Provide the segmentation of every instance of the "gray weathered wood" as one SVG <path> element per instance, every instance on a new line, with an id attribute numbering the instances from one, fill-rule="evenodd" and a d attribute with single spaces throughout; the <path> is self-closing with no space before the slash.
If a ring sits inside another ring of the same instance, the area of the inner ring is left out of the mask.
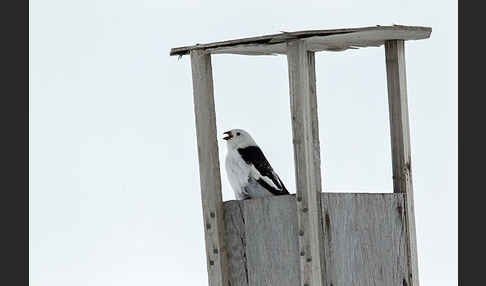
<path id="1" fill-rule="evenodd" d="M 308 41 L 309 49 L 313 51 L 337 51 L 360 47 L 383 45 L 385 40 L 395 39 L 412 40 L 426 39 L 430 36 L 431 28 L 424 27 L 394 25 L 392 26 L 378 26 L 355 28 L 301 31 L 289 32 L 232 40 L 174 48 L 170 50 L 170 55 L 184 55 L 195 49 L 205 49 L 211 53 L 231 53 L 251 55 L 258 55 L 286 53 L 286 47 L 285 42 L 297 39 L 303 39 Z"/>
<path id="2" fill-rule="evenodd" d="M 306 42 L 300 40 L 288 41 L 287 53 L 291 104 L 292 128 L 296 177 L 297 203 L 297 212 L 299 231 L 299 245 L 300 251 L 305 254 L 300 257 L 301 275 L 301 285 L 322 286 L 325 274 L 325 267 L 323 263 L 322 232 L 322 216 L 319 195 L 321 191 L 319 142 L 317 120 L 317 112 L 315 86 L 314 52 L 307 52 Z"/>
<path id="3" fill-rule="evenodd" d="M 408 285 L 408 272 L 406 250 L 406 241 L 404 233 L 403 200 L 403 194 L 337 194 L 323 193 L 321 197 L 324 219 L 324 246 L 326 250 L 327 280 L 326 285 L 401 285 Z"/>
<path id="4" fill-rule="evenodd" d="M 295 255 L 298 251 L 298 245 L 295 239 L 290 240 L 288 236 L 290 234 L 297 235 L 297 218 L 295 214 L 296 207 L 295 202 L 290 196 L 283 196 L 270 200 L 249 200 L 244 202 L 245 225 L 245 229 L 247 241 L 247 257 L 249 277 L 249 285 L 283 285 L 290 282 L 294 285 L 299 285 L 299 268 L 292 267 L 298 262 L 299 258 Z M 264 233 L 273 233 L 271 237 L 261 235 Z"/>
<path id="5" fill-rule="evenodd" d="M 416 242 L 415 222 L 412 179 L 411 168 L 411 160 L 410 137 L 408 111 L 406 79 L 405 52 L 404 40 L 389 40 L 385 44 L 388 96 L 390 124 L 393 173 L 394 192 L 399 193 L 405 193 L 405 204 L 406 230 L 408 242 L 409 274 L 412 286 L 419 286 L 418 269 L 418 262 Z"/>
<path id="6" fill-rule="evenodd" d="M 191 53 L 191 60 L 196 126 L 198 150 L 201 193 L 204 224 L 208 274 L 210 286 L 228 286 L 227 260 L 224 236 L 224 230 L 220 172 L 216 131 L 216 120 L 213 91 L 213 84 L 211 60 L 210 55 L 200 50 L 193 50 Z"/>
<path id="7" fill-rule="evenodd" d="M 407 241 L 405 229 L 404 194 L 399 193 L 375 194 L 321 193 L 322 206 L 324 231 L 325 263 L 327 267 L 324 285 L 369 286 L 398 286 L 409 285 L 407 258 Z M 300 251 L 298 247 L 299 231 L 295 196 L 261 198 L 242 201 L 224 202 L 226 240 L 228 249 L 231 278 L 231 285 L 246 286 L 294 286 L 300 284 Z"/>
<path id="8" fill-rule="evenodd" d="M 228 201 L 224 203 L 224 226 L 226 235 L 225 236 L 225 242 L 227 250 L 228 265 L 228 269 L 230 280 L 232 286 L 248 286 L 248 281 L 247 252 L 246 248 L 247 244 L 245 224 L 245 219 L 242 201 Z"/>
<path id="9" fill-rule="evenodd" d="M 381 29 L 377 30 L 368 30 L 343 34 L 336 34 L 323 37 L 311 37 L 306 39 L 309 49 L 313 51 L 332 50 L 345 50 L 352 46 L 359 47 L 373 47 L 384 45 L 386 40 L 399 39 L 412 40 L 419 39 L 426 36 L 426 34 L 431 32 L 414 30 L 398 29 L 393 30 Z"/>
<path id="10" fill-rule="evenodd" d="M 229 201 L 224 203 L 226 241 L 228 250 L 230 279 L 232 285 L 244 286 L 253 285 L 299 285 L 300 278 L 297 235 L 298 235 L 295 198 L 291 196 L 281 196 L 272 198 L 238 201 Z"/>
<path id="11" fill-rule="evenodd" d="M 284 41 L 283 43 L 273 44 L 267 45 L 269 44 L 244 44 L 227 47 L 219 47 L 205 49 L 210 53 L 213 54 L 228 54 L 251 55 L 271 55 L 286 54 L 286 44 Z"/>

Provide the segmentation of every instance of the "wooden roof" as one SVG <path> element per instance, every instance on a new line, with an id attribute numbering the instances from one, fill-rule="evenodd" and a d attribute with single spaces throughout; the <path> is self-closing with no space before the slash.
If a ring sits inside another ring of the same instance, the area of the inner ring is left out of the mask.
<path id="1" fill-rule="evenodd" d="M 203 49 L 212 54 L 224 53 L 234 54 L 255 55 L 286 54 L 286 42 L 295 39 L 305 39 L 309 50 L 312 51 L 339 51 L 371 46 L 382 46 L 386 40 L 416 40 L 429 38 L 432 30 L 430 27 L 410 26 L 394 25 L 392 26 L 378 26 L 355 28 L 324 30 L 313 30 L 290 32 L 283 32 L 279 34 L 275 34 L 231 40 L 188 46 L 172 48 L 170 52 L 171 56 L 177 55 L 180 56 L 189 54 L 191 50 L 198 49 Z"/>

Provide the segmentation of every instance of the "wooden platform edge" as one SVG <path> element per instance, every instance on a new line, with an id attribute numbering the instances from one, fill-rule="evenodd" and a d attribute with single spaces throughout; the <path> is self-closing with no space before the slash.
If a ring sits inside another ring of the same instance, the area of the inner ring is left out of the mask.
<path id="1" fill-rule="evenodd" d="M 341 34 L 364 31 L 374 31 L 372 30 L 381 31 L 394 31 L 392 30 L 401 31 L 419 31 L 424 32 L 424 39 L 429 37 L 432 31 L 432 27 L 416 26 L 407 26 L 401 25 L 383 26 L 378 25 L 374 26 L 354 28 L 333 29 L 323 30 L 309 30 L 290 32 L 284 32 L 277 34 L 272 34 L 259 36 L 214 42 L 203 44 L 198 44 L 187 46 L 176 47 L 171 49 L 169 55 L 172 56 L 181 56 L 189 54 L 191 50 L 200 49 L 218 48 L 235 46 L 245 44 L 272 45 L 285 42 L 292 40 L 318 36 L 325 36 Z"/>

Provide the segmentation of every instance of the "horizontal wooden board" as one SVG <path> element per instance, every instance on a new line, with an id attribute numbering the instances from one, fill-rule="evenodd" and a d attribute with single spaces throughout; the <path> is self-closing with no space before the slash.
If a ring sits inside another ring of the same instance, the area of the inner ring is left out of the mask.
<path id="1" fill-rule="evenodd" d="M 411 26 L 394 25 L 392 26 L 378 26 L 355 28 L 320 30 L 313 30 L 290 32 L 283 32 L 279 34 L 275 34 L 224 41 L 172 48 L 170 52 L 171 56 L 178 55 L 180 56 L 188 54 L 191 50 L 198 49 L 202 49 L 209 53 L 217 54 L 222 53 L 253 55 L 286 54 L 286 42 L 290 40 L 300 39 L 304 39 L 310 43 L 313 51 L 339 51 L 347 49 L 371 46 L 379 46 L 383 44 L 385 40 L 393 39 L 410 40 L 414 40 L 425 39 L 429 37 L 432 30 L 430 27 Z"/>
<path id="2" fill-rule="evenodd" d="M 321 193 L 321 200 L 323 216 L 324 244 L 327 286 L 352 285 L 366 286 L 371 285 L 409 285 L 405 225 L 404 194 L 398 193 L 375 194 L 361 193 Z M 298 248 L 299 230 L 297 226 L 297 219 L 295 195 L 253 199 L 242 201 L 229 201 L 224 203 L 225 237 L 228 255 L 231 285 L 248 286 L 267 285 L 292 286 L 299 285 L 300 277 L 299 261 L 301 252 Z"/>

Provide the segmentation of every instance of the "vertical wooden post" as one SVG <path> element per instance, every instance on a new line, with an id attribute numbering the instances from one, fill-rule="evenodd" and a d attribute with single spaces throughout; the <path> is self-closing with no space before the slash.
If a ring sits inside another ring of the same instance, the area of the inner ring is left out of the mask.
<path id="1" fill-rule="evenodd" d="M 314 53 L 307 50 L 305 42 L 301 40 L 296 40 L 287 42 L 287 52 L 291 105 L 292 127 L 296 176 L 297 206 L 299 233 L 300 267 L 301 286 L 324 286 L 325 276 L 324 253 L 322 238 L 322 214 L 320 194 L 321 190 L 320 159 L 319 141 L 317 115 L 317 105 L 315 83 L 315 66 Z"/>
<path id="2" fill-rule="evenodd" d="M 211 57 L 202 50 L 193 50 L 191 53 L 191 63 L 193 84 L 194 104 L 198 150 L 200 179 L 203 214 L 204 221 L 205 241 L 209 282 L 209 286 L 228 286 L 227 257 L 227 252 L 224 243 L 223 205 L 222 200 L 220 171 L 217 140 L 215 107 L 214 102 Z"/>
<path id="3" fill-rule="evenodd" d="M 388 93 L 390 124 L 392 155 L 394 193 L 405 193 L 405 225 L 407 234 L 408 246 L 409 285 L 414 286 L 419 286 L 418 271 L 418 263 L 416 241 L 415 222 L 411 168 L 411 156 L 407 97 L 404 40 L 387 40 L 385 45 Z"/>

